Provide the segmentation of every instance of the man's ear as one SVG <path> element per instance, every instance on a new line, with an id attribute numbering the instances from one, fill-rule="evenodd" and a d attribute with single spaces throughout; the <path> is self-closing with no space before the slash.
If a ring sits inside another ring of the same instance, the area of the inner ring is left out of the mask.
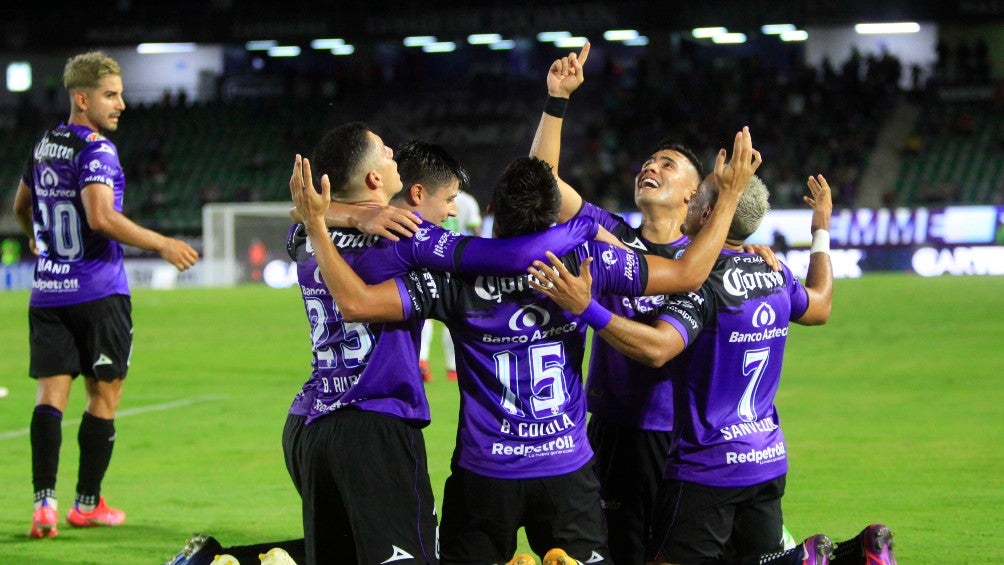
<path id="1" fill-rule="evenodd" d="M 378 189 L 382 187 L 382 178 L 377 170 L 371 170 L 366 174 L 365 181 L 367 189 L 374 190 Z"/>
<path id="2" fill-rule="evenodd" d="M 87 92 L 83 89 L 79 88 L 74 91 L 72 98 L 76 109 L 83 111 L 86 111 L 89 102 Z"/>
<path id="3" fill-rule="evenodd" d="M 429 191 L 421 183 L 415 183 L 409 187 L 408 194 L 411 205 L 416 206 L 420 204 L 423 200 L 429 196 Z"/>

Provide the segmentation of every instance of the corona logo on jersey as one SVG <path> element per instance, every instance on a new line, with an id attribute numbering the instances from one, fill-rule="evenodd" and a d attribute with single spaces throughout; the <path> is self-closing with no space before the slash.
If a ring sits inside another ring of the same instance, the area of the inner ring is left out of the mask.
<path id="1" fill-rule="evenodd" d="M 723 276 L 723 285 L 726 291 L 731 295 L 748 299 L 751 292 L 756 296 L 768 295 L 773 288 L 784 285 L 784 278 L 781 272 L 756 272 L 748 273 L 737 267 L 726 270 Z"/>

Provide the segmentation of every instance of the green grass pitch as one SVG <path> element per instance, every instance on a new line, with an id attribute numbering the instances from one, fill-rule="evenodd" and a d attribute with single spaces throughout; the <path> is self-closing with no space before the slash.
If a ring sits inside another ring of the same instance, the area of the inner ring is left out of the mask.
<path id="1" fill-rule="evenodd" d="M 245 286 L 237 288 L 134 292 L 135 342 L 131 368 L 117 422 L 118 443 L 103 489 L 110 502 L 127 510 L 127 523 L 122 528 L 75 530 L 65 524 L 65 512 L 72 503 L 77 467 L 76 425 L 83 409 L 83 387 L 76 384 L 66 416 L 58 489 L 62 520 L 57 539 L 28 540 L 31 506 L 30 450 L 27 429 L 35 397 L 35 383 L 27 377 L 27 292 L 0 293 L 1 385 L 11 389 L 0 410 L 0 562 L 44 564 L 164 563 L 194 531 L 210 532 L 228 546 L 301 536 L 299 502 L 281 460 L 281 431 L 289 401 L 309 372 L 309 343 L 302 303 L 296 291 Z M 1004 560 L 1004 287 L 1004 277 L 923 278 L 901 275 L 870 275 L 860 280 L 837 280 L 833 315 L 827 327 L 792 329 L 778 402 L 789 446 L 791 468 L 784 505 L 786 523 L 797 539 L 822 531 L 837 539 L 849 538 L 870 522 L 886 522 L 896 534 L 897 554 L 902 564 L 992 563 Z M 458 397 L 455 385 L 444 379 L 438 336 L 433 343 L 435 382 L 427 385 L 434 420 L 426 433 L 434 490 L 440 495 L 453 445 Z"/>

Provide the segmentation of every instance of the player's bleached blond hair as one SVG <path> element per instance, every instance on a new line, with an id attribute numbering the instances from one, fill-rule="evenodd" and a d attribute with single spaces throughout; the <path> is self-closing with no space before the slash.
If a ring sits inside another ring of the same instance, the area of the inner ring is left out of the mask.
<path id="1" fill-rule="evenodd" d="M 69 58 L 64 69 L 63 78 L 64 86 L 69 93 L 77 89 L 90 89 L 97 88 L 101 80 L 107 76 L 121 76 L 121 67 L 115 60 L 100 51 L 94 51 L 73 56 Z"/>
<path id="2" fill-rule="evenodd" d="M 764 182 L 754 174 L 748 183 L 739 201 L 726 239 L 735 242 L 742 242 L 754 233 L 770 208 L 769 199 L 769 192 Z"/>

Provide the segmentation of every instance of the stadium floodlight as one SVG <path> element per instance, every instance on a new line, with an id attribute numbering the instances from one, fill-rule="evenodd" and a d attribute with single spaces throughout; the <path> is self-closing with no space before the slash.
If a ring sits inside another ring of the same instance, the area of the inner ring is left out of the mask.
<path id="1" fill-rule="evenodd" d="M 32 70 L 30 62 L 20 61 L 15 61 L 8 64 L 6 71 L 6 87 L 9 92 L 24 92 L 30 89 L 32 84 Z"/>
<path id="2" fill-rule="evenodd" d="M 327 38 L 323 39 L 318 39 L 312 40 L 310 44 L 311 48 L 321 50 L 330 50 L 345 45 L 344 39 L 339 38 Z"/>
<path id="3" fill-rule="evenodd" d="M 579 36 L 574 36 L 554 40 L 554 46 L 562 48 L 576 48 L 583 47 L 588 41 L 587 37 Z"/>
<path id="4" fill-rule="evenodd" d="M 448 42 L 435 42 L 426 44 L 422 46 L 422 50 L 427 53 L 438 53 L 451 52 L 456 49 L 456 44 L 453 42 L 446 41 Z"/>
<path id="5" fill-rule="evenodd" d="M 167 54 L 192 52 L 196 50 L 196 44 L 189 42 L 184 42 L 180 43 L 142 43 L 138 45 L 136 49 L 138 54 Z"/>
<path id="6" fill-rule="evenodd" d="M 472 45 L 480 45 L 497 43 L 502 40 L 502 35 L 495 33 L 487 33 L 483 34 L 472 34 L 467 37 L 468 43 Z"/>
<path id="7" fill-rule="evenodd" d="M 704 27 L 702 28 L 694 28 L 691 32 L 693 37 L 700 39 L 711 38 L 717 35 L 723 34 L 728 32 L 727 28 L 723 27 Z"/>
<path id="8" fill-rule="evenodd" d="M 539 42 L 553 42 L 560 39 L 571 37 L 571 33 L 567 31 L 549 31 L 538 33 L 536 37 Z"/>
<path id="9" fill-rule="evenodd" d="M 649 38 L 646 36 L 640 36 L 633 39 L 623 41 L 623 44 L 629 46 L 645 46 L 649 44 Z"/>
<path id="10" fill-rule="evenodd" d="M 859 34 L 893 34 L 916 33 L 920 32 L 920 24 L 915 22 L 893 22 L 889 23 L 859 23 L 854 26 L 855 31 Z"/>
<path id="11" fill-rule="evenodd" d="M 746 34 L 735 32 L 733 33 L 724 33 L 716 35 L 711 38 L 714 43 L 719 44 L 740 44 L 746 42 Z"/>
<path id="12" fill-rule="evenodd" d="M 489 45 L 490 50 L 509 50 L 514 49 L 516 44 L 514 40 L 510 39 L 501 40 Z"/>
<path id="13" fill-rule="evenodd" d="M 272 47 L 276 46 L 279 43 L 275 40 L 253 40 L 245 43 L 245 49 L 249 51 L 265 51 Z"/>
<path id="14" fill-rule="evenodd" d="M 353 54 L 355 50 L 354 46 L 350 44 L 343 45 L 334 47 L 329 51 L 334 55 L 349 55 Z"/>
<path id="15" fill-rule="evenodd" d="M 609 30 L 604 32 L 603 36 L 606 41 L 626 41 L 635 39 L 639 37 L 639 33 L 635 30 Z"/>
<path id="16" fill-rule="evenodd" d="M 429 44 L 437 42 L 437 38 L 434 36 L 410 36 L 404 38 L 403 45 L 407 47 L 420 47 Z"/>
<path id="17" fill-rule="evenodd" d="M 795 30 L 780 32 L 779 37 L 782 41 L 789 42 L 806 41 L 808 38 L 808 32 L 805 30 L 799 30 Z"/>
<path id="18" fill-rule="evenodd" d="M 295 57 L 299 55 L 301 50 L 299 46 L 278 46 L 278 45 L 268 49 L 267 52 L 270 57 Z"/>
<path id="19" fill-rule="evenodd" d="M 795 25 L 791 24 L 768 24 L 761 27 L 761 32 L 766 35 L 778 35 L 787 32 L 794 31 L 797 29 Z"/>

